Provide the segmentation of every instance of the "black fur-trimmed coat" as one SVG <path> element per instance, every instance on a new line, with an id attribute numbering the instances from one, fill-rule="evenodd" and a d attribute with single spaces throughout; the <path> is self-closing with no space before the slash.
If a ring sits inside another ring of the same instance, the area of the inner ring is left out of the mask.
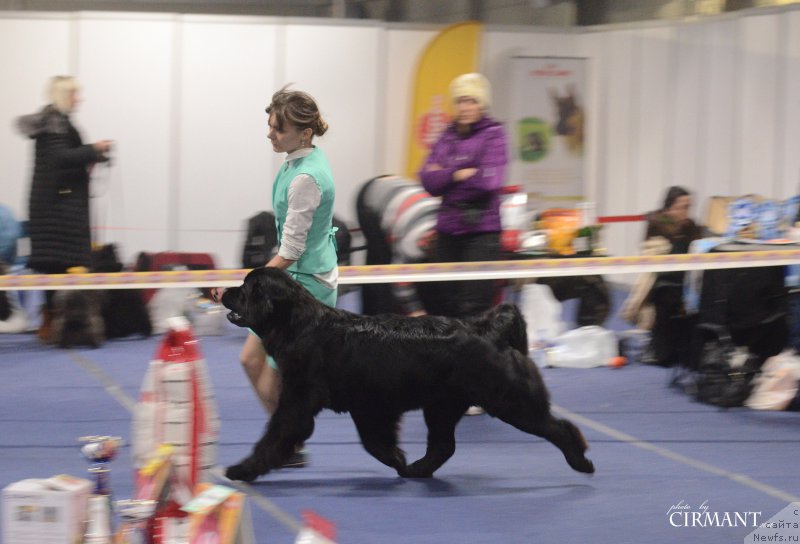
<path id="1" fill-rule="evenodd" d="M 36 141 L 32 182 L 30 193 L 28 230 L 31 243 L 31 253 L 28 264 L 32 269 L 44 272 L 59 272 L 73 266 L 90 266 L 91 246 L 89 204 L 89 168 L 92 164 L 108 160 L 90 145 L 84 145 L 78 131 L 72 124 L 68 116 L 49 105 L 39 112 L 21 117 L 16 122 L 21 133 Z"/>

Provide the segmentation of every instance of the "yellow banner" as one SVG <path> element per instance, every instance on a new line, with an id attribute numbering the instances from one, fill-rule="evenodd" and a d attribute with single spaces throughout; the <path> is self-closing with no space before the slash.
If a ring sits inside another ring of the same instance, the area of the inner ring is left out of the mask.
<path id="1" fill-rule="evenodd" d="M 430 148 L 447 125 L 452 117 L 452 110 L 448 95 L 449 84 L 456 76 L 466 73 L 478 71 L 479 50 L 482 25 L 477 22 L 466 22 L 450 26 L 441 31 L 430 43 L 420 58 L 416 73 L 410 126 L 408 132 L 407 160 L 405 175 L 410 178 L 415 178 Z"/>

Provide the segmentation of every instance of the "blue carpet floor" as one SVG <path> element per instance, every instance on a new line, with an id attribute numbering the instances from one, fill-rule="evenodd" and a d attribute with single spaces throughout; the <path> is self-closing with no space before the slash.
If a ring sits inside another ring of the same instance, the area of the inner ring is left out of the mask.
<path id="1" fill-rule="evenodd" d="M 249 486 L 256 539 L 259 543 L 293 543 L 296 536 L 288 525 L 267 512 L 259 496 L 296 520 L 308 508 L 336 523 L 339 542 L 373 544 L 512 543 L 741 543 L 752 527 L 673 527 L 667 514 L 671 506 L 684 502 L 696 511 L 704 503 L 711 512 L 760 512 L 762 522 L 800 497 L 800 413 L 761 413 L 744 409 L 722 410 L 696 403 L 684 393 L 668 386 L 669 370 L 631 364 L 623 368 L 543 369 L 555 407 L 583 428 L 597 472 L 592 478 L 571 470 L 555 447 L 485 415 L 464 418 L 457 430 L 458 448 L 454 457 L 429 480 L 404 480 L 363 451 L 349 416 L 323 412 L 318 418 L 315 432 L 308 444 L 312 462 L 307 468 L 278 470 Z M 86 464 L 79 455 L 77 437 L 94 434 L 130 435 L 130 414 L 125 402 L 135 399 L 147 365 L 155 352 L 160 338 L 113 341 L 96 350 L 63 350 L 39 345 L 33 335 L 0 335 L 0 487 L 24 478 L 45 477 L 58 473 L 85 474 Z M 233 328 L 224 336 L 201 337 L 201 348 L 207 360 L 222 422 L 218 463 L 225 466 L 245 456 L 262 431 L 265 418 L 236 359 L 244 337 L 241 331 Z M 411 412 L 403 421 L 402 445 L 412 459 L 424 450 L 425 430 L 420 412 Z M 116 498 L 130 497 L 133 490 L 128 447 L 113 464 L 112 484 Z"/>

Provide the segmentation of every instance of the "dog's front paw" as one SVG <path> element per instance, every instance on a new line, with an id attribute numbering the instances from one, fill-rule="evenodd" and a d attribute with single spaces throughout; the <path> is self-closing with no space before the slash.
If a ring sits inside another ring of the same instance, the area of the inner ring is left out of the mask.
<path id="1" fill-rule="evenodd" d="M 235 465 L 229 466 L 226 470 L 225 474 L 228 479 L 237 481 L 252 482 L 263 473 L 253 467 L 252 464 L 247 461 L 243 462 Z"/>

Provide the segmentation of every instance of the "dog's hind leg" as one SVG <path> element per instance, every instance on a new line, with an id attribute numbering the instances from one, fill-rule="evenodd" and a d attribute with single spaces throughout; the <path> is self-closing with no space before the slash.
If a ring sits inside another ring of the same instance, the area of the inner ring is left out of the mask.
<path id="1" fill-rule="evenodd" d="M 397 437 L 400 414 L 383 413 L 375 411 L 365 412 L 351 410 L 351 416 L 355 424 L 363 446 L 368 453 L 384 464 L 395 469 L 400 476 L 406 476 L 407 468 L 405 454 L 397 445 Z"/>
<path id="2" fill-rule="evenodd" d="M 482 387 L 473 388 L 471 399 L 485 409 L 487 413 L 527 433 L 544 438 L 560 449 L 571 467 L 578 472 L 594 473 L 593 463 L 584 456 L 588 447 L 586 441 L 578 428 L 568 420 L 555 418 L 551 411 L 547 390 L 533 362 L 527 357 L 512 349 L 506 349 L 498 354 L 497 361 L 501 364 L 486 366 L 480 382 L 473 380 L 471 384 L 482 383 Z"/>
<path id="3" fill-rule="evenodd" d="M 455 428 L 468 406 L 466 402 L 462 404 L 442 403 L 425 407 L 423 413 L 428 430 L 426 455 L 408 466 L 408 477 L 421 478 L 428 478 L 454 454 L 456 446 L 455 437 Z"/>
<path id="4" fill-rule="evenodd" d="M 569 420 L 556 418 L 548 410 L 543 413 L 539 401 L 517 403 L 513 410 L 504 410 L 496 411 L 488 402 L 484 407 L 488 413 L 525 432 L 546 439 L 560 449 L 570 467 L 577 471 L 585 473 L 595 473 L 594 464 L 584 456 L 588 446 L 580 430 Z"/>

